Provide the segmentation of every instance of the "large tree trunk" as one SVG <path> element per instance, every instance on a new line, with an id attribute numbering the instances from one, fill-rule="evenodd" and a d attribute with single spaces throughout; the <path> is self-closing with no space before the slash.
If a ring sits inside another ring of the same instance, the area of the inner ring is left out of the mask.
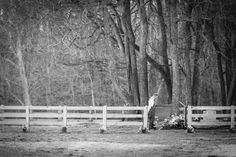
<path id="1" fill-rule="evenodd" d="M 184 60 L 186 72 L 186 105 L 191 105 L 192 107 L 192 76 L 191 69 L 190 56 L 190 52 L 192 43 L 191 30 L 190 31 L 191 22 L 189 21 L 185 21 L 184 24 L 184 33 L 185 31 L 184 37 L 185 53 Z M 192 9 L 191 5 L 189 4 L 186 5 L 188 6 L 184 6 L 184 3 L 183 6 L 185 10 L 185 16 L 189 18 L 187 19 L 191 19 Z"/>
<path id="2" fill-rule="evenodd" d="M 220 47 L 216 41 L 215 38 L 214 30 L 214 26 L 213 21 L 209 21 L 205 20 L 204 22 L 205 26 L 205 33 L 207 37 L 207 41 L 208 40 L 213 44 L 213 48 L 214 47 L 217 54 L 217 65 L 218 75 L 220 83 L 221 93 L 221 102 L 223 106 L 226 105 L 227 101 L 226 103 L 226 97 L 225 82 L 223 69 L 222 64 L 222 53 Z"/>
<path id="3" fill-rule="evenodd" d="M 179 63 L 179 52 L 177 47 L 178 41 L 178 34 L 177 15 L 177 11 L 176 7 L 177 5 L 177 1 L 175 0 L 170 0 L 170 9 L 171 33 L 170 49 L 172 65 L 173 78 L 172 85 L 172 104 L 175 104 L 172 106 L 174 106 L 172 110 L 173 113 L 177 113 L 178 111 L 178 106 L 180 95 L 180 82 Z"/>
<path id="4" fill-rule="evenodd" d="M 162 5 L 160 0 L 156 0 L 157 6 L 157 12 L 160 25 L 161 32 L 162 36 L 162 51 L 161 49 L 162 61 L 163 63 L 166 76 L 167 77 L 164 77 L 165 82 L 168 94 L 168 103 L 171 103 L 172 99 L 172 86 L 170 70 L 169 63 L 168 59 L 169 60 L 167 52 L 167 36 L 165 23 L 163 13 Z"/>
<path id="5" fill-rule="evenodd" d="M 116 14 L 118 21 L 117 19 L 118 23 L 117 25 L 115 22 L 108 11 L 109 10 L 105 10 L 109 20 L 111 23 L 114 29 L 115 34 L 116 38 L 116 41 L 119 47 L 120 52 L 125 56 L 127 67 L 126 76 L 127 74 L 128 90 L 128 94 L 130 94 L 132 98 L 133 96 L 132 85 L 131 87 L 132 82 L 131 78 L 132 74 L 131 67 L 131 60 L 129 51 L 129 41 L 127 36 L 124 37 L 124 39 L 123 41 L 121 36 L 123 32 L 122 31 L 121 21 L 119 16 L 120 15 Z M 122 95 L 124 94 L 117 84 L 114 78 L 111 78 L 111 79 L 113 82 L 115 88 L 118 94 L 121 98 L 122 99 L 127 103 L 129 102 L 130 106 L 131 105 L 135 104 L 133 102 L 133 97 L 132 99 L 132 100 L 127 100 L 126 97 L 130 97 L 126 95 Z M 112 10 L 117 13 L 115 9 L 112 6 L 111 8 Z M 114 40 L 113 38 L 110 39 Z"/>
<path id="6" fill-rule="evenodd" d="M 229 91 L 232 77 L 233 77 L 232 65 L 233 53 L 231 50 L 231 44 L 230 37 L 231 39 L 230 32 L 227 30 L 225 30 L 225 39 L 226 37 L 225 46 L 225 54 L 226 58 L 225 65 L 226 83 L 227 91 Z M 226 25 L 229 27 L 227 24 Z"/>
<path id="7" fill-rule="evenodd" d="M 137 66 L 137 62 L 135 50 L 135 38 L 134 33 L 132 27 L 131 20 L 130 1 L 128 1 L 124 0 L 122 3 L 122 20 L 124 29 L 124 33 L 127 38 L 126 44 L 128 43 L 129 48 L 128 52 L 126 49 L 126 55 L 129 55 L 130 56 L 131 70 L 131 77 L 130 75 L 131 81 L 130 80 L 132 92 L 133 98 L 133 105 L 138 106 L 140 105 L 140 101 L 139 96 L 140 96 L 139 92 L 138 75 Z"/>
<path id="8" fill-rule="evenodd" d="M 132 80 L 131 78 L 132 74 L 131 59 L 129 47 L 129 41 L 127 36 L 125 36 L 124 39 L 125 45 L 124 43 L 125 47 L 125 51 L 126 57 L 125 55 L 126 59 L 127 69 L 127 73 L 126 73 L 127 75 L 128 87 L 128 91 L 133 97 L 132 84 Z"/>
<path id="9" fill-rule="evenodd" d="M 199 63 L 200 47 L 201 41 L 201 37 L 199 32 L 201 28 L 201 25 L 199 20 L 197 23 L 195 34 L 196 37 L 195 42 L 195 48 L 194 57 L 193 66 L 192 89 L 192 104 L 196 106 L 197 106 L 199 102 L 198 103 L 199 94 L 200 84 L 200 80 Z"/>
<path id="10" fill-rule="evenodd" d="M 20 75 L 23 91 L 23 95 L 24 103 L 26 106 L 30 106 L 31 104 L 30 96 L 29 91 L 28 82 L 25 70 L 25 66 L 24 64 L 22 51 L 21 40 L 21 33 L 18 33 L 16 41 L 16 51 L 18 62 Z"/>
<path id="11" fill-rule="evenodd" d="M 217 52 L 217 62 L 218 74 L 220 82 L 221 94 L 221 100 L 222 106 L 225 106 L 227 104 L 226 100 L 226 96 L 225 83 L 223 70 L 222 63 L 222 55 L 220 51 L 220 49 L 218 45 L 214 40 L 214 38 L 211 40 L 213 40 L 213 44 Z"/>
<path id="12" fill-rule="evenodd" d="M 109 12 L 107 10 L 108 16 L 114 28 L 116 39 L 116 43 L 117 41 L 120 51 L 125 55 L 127 66 L 127 76 L 128 86 L 129 92 L 127 93 L 120 89 L 116 82 L 113 82 L 114 86 L 118 93 L 123 99 L 128 97 L 129 100 L 125 100 L 127 103 L 128 101 L 130 105 L 139 106 L 140 104 L 140 99 L 138 77 L 137 65 L 135 49 L 135 38 L 134 33 L 132 27 L 131 20 L 130 1 L 123 0 L 120 4 L 121 4 L 121 20 L 119 16 L 119 15 L 116 14 L 118 19 L 118 24 L 116 24 L 114 20 L 112 18 Z M 124 33 L 124 37 L 122 41 L 122 36 Z M 115 9 L 111 7 L 110 9 Z M 111 80 L 115 81 L 113 78 Z M 132 99 L 130 102 L 130 98 Z M 121 27 L 122 24 L 122 29 Z"/>
<path id="13" fill-rule="evenodd" d="M 144 0 L 140 0 L 139 3 L 139 7 L 141 23 L 140 30 L 141 30 L 140 35 L 141 39 L 140 40 L 140 53 L 141 51 L 140 60 L 141 65 L 140 70 L 140 102 L 141 106 L 145 106 L 148 105 L 148 81 L 147 64 L 146 49 L 148 33 L 148 23 L 147 18 L 145 5 Z"/>
<path id="14" fill-rule="evenodd" d="M 227 93 L 227 97 L 226 99 L 227 105 L 235 105 L 236 101 L 236 64 L 236 57 L 235 53 L 236 41 L 235 35 L 230 33 L 228 29 L 229 28 L 233 29 L 231 24 L 230 23 L 226 21 L 226 26 L 224 27 L 227 27 L 225 31 L 226 31 L 225 36 L 226 36 L 225 47 L 225 56 L 226 56 L 225 60 L 226 78 Z"/>

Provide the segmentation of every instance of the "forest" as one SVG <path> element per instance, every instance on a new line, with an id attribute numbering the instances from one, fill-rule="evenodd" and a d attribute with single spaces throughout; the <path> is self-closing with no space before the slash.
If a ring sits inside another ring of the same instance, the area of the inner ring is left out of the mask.
<path id="1" fill-rule="evenodd" d="M 150 97 L 154 94 L 158 94 L 158 104 L 176 104 L 176 110 L 179 103 L 196 106 L 207 105 L 219 106 L 236 105 L 236 35 L 235 31 L 236 23 L 236 0 L 230 0 L 9 0 L 0 0 L 0 105 L 27 105 L 56 106 L 60 105 L 91 106 L 99 106 L 103 105 L 114 106 L 124 105 L 137 106 L 146 106 Z"/>

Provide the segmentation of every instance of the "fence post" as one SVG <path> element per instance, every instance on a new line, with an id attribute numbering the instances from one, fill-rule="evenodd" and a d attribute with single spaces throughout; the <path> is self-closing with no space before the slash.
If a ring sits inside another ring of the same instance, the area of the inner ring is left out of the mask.
<path id="1" fill-rule="evenodd" d="M 104 131 L 107 130 L 107 106 L 103 106 L 103 127 L 102 128 Z"/>
<path id="2" fill-rule="evenodd" d="M 62 132 L 67 132 L 67 107 L 68 106 L 64 105 L 63 110 L 63 125 Z"/>
<path id="3" fill-rule="evenodd" d="M 144 107 L 143 118 L 143 129 L 148 129 L 148 106 L 146 106 Z"/>
<path id="4" fill-rule="evenodd" d="M 235 118 L 234 119 L 235 115 L 235 109 L 233 105 L 231 105 L 231 128 L 230 126 L 231 129 L 234 128 Z"/>
<path id="5" fill-rule="evenodd" d="M 187 106 L 187 127 L 190 128 L 191 128 L 192 124 L 192 108 L 189 104 L 189 106 Z"/>
<path id="6" fill-rule="evenodd" d="M 30 121 L 29 115 L 30 113 L 30 106 L 26 105 L 28 106 L 25 106 L 26 116 L 26 123 L 24 128 L 23 129 L 24 133 L 25 132 L 29 130 L 30 123 L 29 125 Z"/>

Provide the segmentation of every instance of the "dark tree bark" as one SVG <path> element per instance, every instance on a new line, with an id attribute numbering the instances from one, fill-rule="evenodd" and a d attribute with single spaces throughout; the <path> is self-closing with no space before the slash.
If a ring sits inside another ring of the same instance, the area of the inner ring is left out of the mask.
<path id="1" fill-rule="evenodd" d="M 172 66 L 173 79 L 172 84 L 172 104 L 174 104 L 174 106 L 172 110 L 173 113 L 177 113 L 178 111 L 178 109 L 177 104 L 179 103 L 180 93 L 180 82 L 179 63 L 179 52 L 177 48 L 178 42 L 178 33 L 177 14 L 177 1 L 175 0 L 170 0 L 170 13 L 171 29 L 170 42 L 170 46 Z"/>
<path id="2" fill-rule="evenodd" d="M 226 104 L 226 97 L 225 84 L 224 75 L 222 65 L 222 55 L 219 48 L 218 44 L 214 41 L 213 44 L 217 52 L 217 62 L 218 74 L 220 82 L 221 92 L 221 100 L 222 106 L 225 106 Z"/>
<path id="3" fill-rule="evenodd" d="M 140 26 L 141 31 L 140 34 L 141 39 L 140 40 L 140 64 L 141 62 L 140 71 L 140 102 L 141 106 L 145 106 L 148 105 L 148 81 L 147 64 L 146 49 L 148 33 L 148 24 L 146 11 L 145 4 L 144 0 L 139 0 L 139 4 L 140 20 L 141 25 Z"/>
<path id="4" fill-rule="evenodd" d="M 185 55 L 184 59 L 186 71 L 186 101 L 187 105 L 191 105 L 192 107 L 192 76 L 191 69 L 190 56 L 190 52 L 192 43 L 191 30 L 190 31 L 191 22 L 189 21 L 185 21 L 184 24 L 185 38 L 184 36 L 185 48 Z M 191 19 L 192 10 L 192 6 L 189 3 L 185 5 L 183 4 L 184 5 L 183 7 L 185 14 L 185 16 L 188 18 L 186 19 Z"/>
<path id="5" fill-rule="evenodd" d="M 121 23 L 120 17 L 115 9 L 116 8 L 111 7 L 111 8 L 115 13 L 116 11 L 116 16 L 118 23 L 117 25 L 115 22 L 108 11 L 106 10 L 107 15 L 114 29 L 115 33 L 116 39 L 110 38 L 114 41 L 115 39 L 115 41 L 118 45 L 121 53 L 124 54 L 126 60 L 127 68 L 127 76 L 128 86 L 128 90 L 131 95 L 133 95 L 131 84 L 131 77 L 132 73 L 131 68 L 131 60 L 130 56 L 129 49 L 128 37 L 126 35 L 124 38 L 124 43 L 121 36 L 121 34 L 123 34 Z M 123 101 L 124 100 L 124 96 L 122 96 Z M 119 90 L 118 93 L 120 93 Z"/>
<path id="6" fill-rule="evenodd" d="M 235 35 L 231 33 L 235 26 L 233 23 L 226 20 L 225 21 L 224 27 L 225 31 L 225 39 L 226 37 L 225 46 L 225 59 L 224 57 L 225 64 L 225 68 L 226 80 L 225 78 L 226 84 L 226 99 L 227 105 L 235 105 L 236 101 L 236 62 L 235 48 L 236 46 L 236 39 Z"/>
<path id="7" fill-rule="evenodd" d="M 205 20 L 204 22 L 204 26 L 205 28 L 204 33 L 206 37 L 206 39 L 210 41 L 212 44 L 215 50 L 217 57 L 217 65 L 218 75 L 220 83 L 221 93 L 221 102 L 222 106 L 225 106 L 227 102 L 226 101 L 226 97 L 225 82 L 223 69 L 222 64 L 222 53 L 220 48 L 218 44 L 215 39 L 214 29 L 214 25 L 212 20 Z"/>
<path id="8" fill-rule="evenodd" d="M 131 60 L 130 51 L 129 40 L 127 36 L 125 36 L 124 39 L 125 51 L 125 55 L 127 67 L 127 74 L 128 86 L 128 90 L 131 96 L 133 97 L 132 82 L 132 73 Z"/>
<path id="9" fill-rule="evenodd" d="M 131 86 L 133 98 L 134 104 L 132 105 L 138 106 L 140 105 L 140 101 L 139 87 L 138 78 L 137 63 L 135 49 L 135 38 L 134 33 L 132 27 L 131 20 L 130 1 L 128 1 L 124 0 L 123 2 L 122 0 L 122 13 L 121 20 L 123 25 L 124 33 L 125 37 L 127 37 L 127 41 L 126 41 L 129 47 L 129 51 L 126 52 L 130 54 L 126 54 L 126 55 L 130 55 L 131 69 Z"/>
<path id="10" fill-rule="evenodd" d="M 200 86 L 200 80 L 199 63 L 199 59 L 201 43 L 201 38 L 200 33 L 201 25 L 199 20 L 196 25 L 196 29 L 195 33 L 194 33 L 196 37 L 195 42 L 194 60 L 193 65 L 193 75 L 192 80 L 193 78 L 192 85 L 192 104 L 195 106 L 199 105 L 198 104 L 198 98 Z"/>
<path id="11" fill-rule="evenodd" d="M 164 78 L 168 94 L 168 103 L 171 103 L 172 99 L 172 84 L 170 70 L 169 63 L 168 59 L 169 60 L 167 52 L 167 38 L 166 27 L 164 19 L 162 5 L 160 0 L 156 0 L 157 6 L 157 13 L 160 25 L 161 32 L 162 36 L 162 48 L 161 53 L 162 57 L 162 61 L 164 65 L 165 76 Z"/>
<path id="12" fill-rule="evenodd" d="M 129 99 L 124 101 L 129 101 L 130 105 L 139 106 L 140 104 L 139 83 L 138 77 L 137 62 L 135 48 L 135 38 L 134 33 L 132 28 L 131 19 L 130 1 L 129 1 L 124 0 L 120 2 L 120 9 L 121 15 L 120 17 L 117 13 L 116 15 L 118 19 L 118 24 L 115 23 L 109 12 L 107 12 L 110 20 L 115 31 L 116 41 L 118 43 L 120 51 L 125 55 L 127 66 L 127 77 L 129 89 L 128 95 Z M 119 92 L 122 90 L 118 90 L 119 95 L 120 95 L 125 92 Z M 120 98 L 125 98 L 128 97 L 124 95 Z M 132 102 L 131 104 L 130 98 L 131 97 Z M 122 40 L 122 35 L 124 36 Z M 113 9 L 115 12 L 114 8 Z M 119 86 L 114 86 L 117 87 Z"/>
<path id="13" fill-rule="evenodd" d="M 233 55 L 231 50 L 230 37 L 231 37 L 230 34 L 229 29 L 228 31 L 226 27 L 225 34 L 225 39 L 226 37 L 225 45 L 225 57 L 226 55 L 225 63 L 226 81 L 227 91 L 229 91 L 232 77 L 233 77 L 233 73 L 231 72 L 233 72 L 231 66 L 232 68 L 232 61 Z M 226 24 L 227 26 L 227 21 Z M 230 27 L 229 25 L 228 27 Z"/>

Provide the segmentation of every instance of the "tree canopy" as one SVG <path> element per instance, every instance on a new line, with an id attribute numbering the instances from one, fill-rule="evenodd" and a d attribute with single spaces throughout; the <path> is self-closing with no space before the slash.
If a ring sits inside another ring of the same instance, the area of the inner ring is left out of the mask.
<path id="1" fill-rule="evenodd" d="M 134 106 L 147 105 L 148 99 L 155 93 L 159 94 L 158 103 L 163 104 L 171 103 L 175 105 L 173 112 L 178 111 L 178 104 L 181 102 L 187 105 L 236 105 L 236 57 L 235 49 L 236 43 L 235 28 L 236 14 L 235 10 L 236 4 L 235 0 L 107 0 L 16 0 L 12 1 L 2 0 L 0 4 L 0 104 L 9 105 L 92 105 L 121 105 L 126 104 Z"/>

